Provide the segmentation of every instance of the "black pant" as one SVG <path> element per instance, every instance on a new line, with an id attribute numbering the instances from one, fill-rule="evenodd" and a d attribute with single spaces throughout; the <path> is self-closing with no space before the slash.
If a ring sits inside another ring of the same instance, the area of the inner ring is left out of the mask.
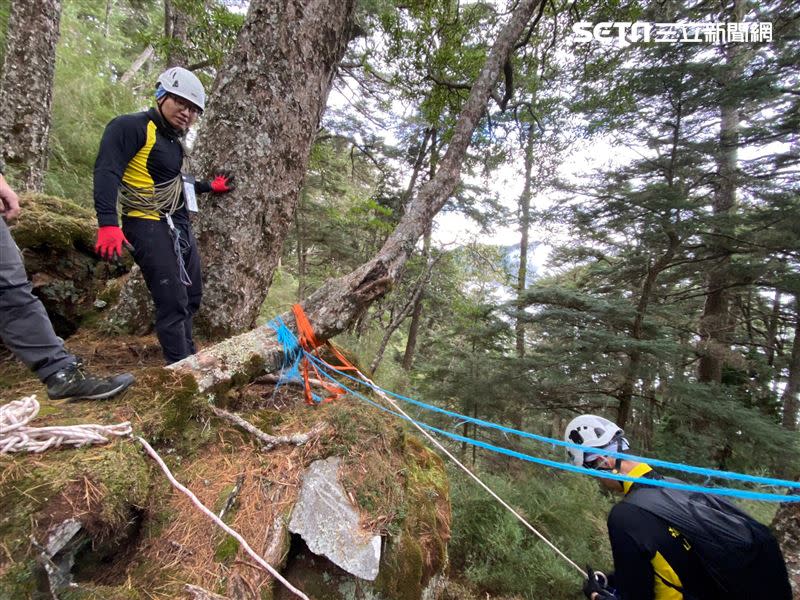
<path id="1" fill-rule="evenodd" d="M 192 285 L 185 285 L 181 280 L 178 257 L 174 248 L 174 235 L 166 221 L 124 217 L 122 223 L 124 234 L 134 247 L 133 258 L 141 270 L 155 305 L 156 314 L 155 329 L 168 365 L 196 353 L 192 337 L 192 318 L 200 306 L 202 294 L 201 267 L 197 244 L 188 222 L 176 220 L 174 227 L 183 240 L 181 252 L 186 272 Z"/>

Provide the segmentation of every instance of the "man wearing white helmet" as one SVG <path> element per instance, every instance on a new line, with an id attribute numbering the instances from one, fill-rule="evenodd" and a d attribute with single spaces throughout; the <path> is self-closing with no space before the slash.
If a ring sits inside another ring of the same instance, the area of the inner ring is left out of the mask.
<path id="1" fill-rule="evenodd" d="M 192 335 L 192 317 L 199 308 L 202 294 L 201 267 L 196 241 L 190 227 L 189 212 L 197 211 L 195 194 L 209 192 L 220 194 L 233 191 L 233 176 L 225 171 L 215 172 L 210 181 L 197 180 L 186 172 L 183 138 L 205 108 L 205 93 L 202 83 L 192 72 L 180 67 L 172 67 L 159 76 L 156 87 L 156 107 L 143 112 L 119 116 L 108 124 L 102 138 L 94 170 L 94 199 L 99 227 L 95 251 L 108 261 L 122 255 L 123 245 L 127 248 L 140 268 L 153 299 L 156 311 L 155 329 L 167 363 L 173 363 L 195 353 Z M 118 224 L 117 203 L 122 211 L 122 229 Z"/>
<path id="2" fill-rule="evenodd" d="M 570 421 L 565 431 L 565 441 L 584 448 L 567 448 L 568 459 L 573 465 L 642 479 L 635 482 L 601 478 L 602 486 L 625 497 L 610 510 L 607 524 L 614 561 L 615 572 L 607 577 L 587 567 L 588 577 L 582 590 L 589 600 L 711 600 L 750 599 L 791 600 L 792 594 L 784 561 L 777 543 L 768 529 L 731 504 L 716 496 L 647 485 L 647 481 L 660 480 L 679 481 L 663 477 L 645 463 L 608 456 L 607 452 L 624 453 L 630 448 L 623 430 L 607 419 L 593 415 L 582 415 Z"/>

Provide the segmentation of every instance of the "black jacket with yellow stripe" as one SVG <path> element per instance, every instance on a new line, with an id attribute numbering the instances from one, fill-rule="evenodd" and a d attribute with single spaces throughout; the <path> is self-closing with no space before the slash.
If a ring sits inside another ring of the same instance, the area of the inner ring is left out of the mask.
<path id="1" fill-rule="evenodd" d="M 131 187 L 150 190 L 155 185 L 171 181 L 181 173 L 184 155 L 180 133 L 168 125 L 156 109 L 152 108 L 147 111 L 119 116 L 107 125 L 102 138 L 94 169 L 94 200 L 99 226 L 118 225 L 117 208 L 117 197 L 120 184 L 124 182 Z M 127 216 L 159 220 L 160 214 L 144 211 L 130 211 Z M 204 193 L 211 190 L 208 181 L 199 181 L 195 183 L 195 192 Z M 183 206 L 172 215 L 177 220 L 184 220 L 188 218 L 186 210 Z"/>
<path id="2" fill-rule="evenodd" d="M 633 504 L 623 501 L 613 507 L 608 518 L 608 528 L 614 561 L 615 571 L 610 578 L 610 584 L 614 587 L 620 600 L 716 600 L 723 597 L 711 578 L 707 575 L 698 558 L 692 553 L 691 545 L 677 529 L 661 518 Z M 628 474 L 633 477 L 660 478 L 647 464 L 640 463 Z M 636 484 L 623 482 L 624 490 L 627 495 Z"/>

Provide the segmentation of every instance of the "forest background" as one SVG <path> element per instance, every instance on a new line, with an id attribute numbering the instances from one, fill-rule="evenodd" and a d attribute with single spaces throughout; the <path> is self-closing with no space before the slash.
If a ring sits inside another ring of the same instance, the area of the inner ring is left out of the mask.
<path id="1" fill-rule="evenodd" d="M 559 438 L 568 419 L 583 412 L 602 414 L 622 424 L 636 452 L 704 466 L 796 478 L 800 376 L 800 172 L 797 7 L 788 2 L 563 2 L 548 0 L 518 44 L 461 166 L 464 177 L 440 218 L 424 235 L 392 291 L 373 305 L 338 339 L 385 387 L 462 413 Z M 375 256 L 402 217 L 414 190 L 434 177 L 458 115 L 507 9 L 489 2 L 364 0 L 355 6 L 347 51 L 335 69 L 331 95 L 314 138 L 297 208 L 285 242 L 271 249 L 278 263 L 258 318 L 261 323 L 308 296 L 330 278 L 349 273 Z M 11 183 L 92 206 L 92 168 L 103 127 L 114 116 L 149 106 L 155 79 L 167 64 L 192 67 L 210 89 L 243 24 L 246 5 L 208 0 L 66 0 L 52 3 L 58 39 L 46 159 L 31 171 L 31 161 L 10 151 L 14 134 L 4 129 L 4 153 Z M 479 490 L 452 473 L 453 537 L 450 546 L 451 574 L 472 594 L 559 598 L 577 597 L 574 574 Z M 585 479 L 515 462 L 463 446 L 456 450 L 571 555 L 607 568 L 610 556 L 604 537 L 604 518 L 611 501 Z M 574 21 L 771 22 L 773 41 L 718 44 L 577 44 L 570 32 Z M 472 437 L 561 460 L 561 451 L 511 440 L 464 423 L 437 423 Z M 454 243 L 448 214 L 470 220 L 480 235 Z M 536 268 L 533 254 L 545 242 L 551 250 L 545 268 Z M 775 507 L 751 504 L 747 508 L 769 523 Z M 0 31 L 5 32 L 12 3 L 0 1 Z M 516 231 L 501 244 L 482 242 L 497 231 Z M 239 131 L 243 141 L 259 131 Z"/>

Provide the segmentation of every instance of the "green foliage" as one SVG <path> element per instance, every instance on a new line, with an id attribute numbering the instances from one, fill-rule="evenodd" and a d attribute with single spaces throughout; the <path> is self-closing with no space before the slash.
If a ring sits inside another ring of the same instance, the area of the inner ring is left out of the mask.
<path id="1" fill-rule="evenodd" d="M 451 566 L 484 593 L 516 595 L 529 599 L 577 597 L 582 582 L 576 572 L 499 504 L 460 473 L 451 472 L 451 494 L 453 506 L 453 529 L 450 550 Z M 605 517 L 610 505 L 595 482 L 588 479 L 556 474 L 533 467 L 512 470 L 513 476 L 483 473 L 482 477 L 494 491 L 518 510 L 529 522 L 578 564 L 591 563 L 595 568 L 607 570 L 610 565 L 610 552 L 605 531 Z"/>
<path id="2" fill-rule="evenodd" d="M 53 119 L 50 141 L 50 160 L 45 182 L 47 193 L 67 198 L 87 207 L 92 206 L 92 173 L 98 145 L 105 126 L 113 117 L 139 109 L 146 100 L 136 96 L 132 88 L 139 83 L 134 79 L 133 85 L 123 86 L 116 81 L 141 50 L 139 30 L 157 27 L 153 12 L 136 11 L 122 7 L 110 13 L 110 21 L 106 23 L 106 2 L 97 0 L 65 1 L 62 15 L 60 38 L 58 47 L 52 115 Z"/>

